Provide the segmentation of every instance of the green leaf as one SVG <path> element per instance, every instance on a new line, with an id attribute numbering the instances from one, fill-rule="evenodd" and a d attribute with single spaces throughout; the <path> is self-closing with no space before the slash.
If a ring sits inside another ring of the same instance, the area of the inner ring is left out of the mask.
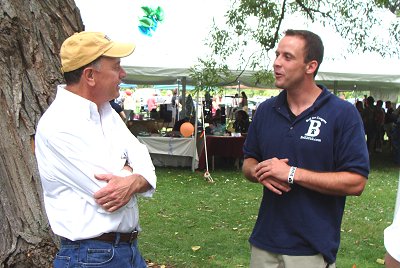
<path id="1" fill-rule="evenodd" d="M 140 19 L 139 22 L 141 26 L 148 27 L 153 27 L 154 23 L 152 19 L 145 17 L 144 17 Z"/>
<path id="2" fill-rule="evenodd" d="M 155 12 L 155 15 L 158 21 L 162 22 L 164 19 L 164 14 L 165 16 L 163 9 L 159 6 L 158 6 Z"/>
<path id="3" fill-rule="evenodd" d="M 147 6 L 142 6 L 141 8 L 144 12 L 146 15 L 147 16 L 151 16 L 153 15 L 155 11 L 151 8 Z"/>

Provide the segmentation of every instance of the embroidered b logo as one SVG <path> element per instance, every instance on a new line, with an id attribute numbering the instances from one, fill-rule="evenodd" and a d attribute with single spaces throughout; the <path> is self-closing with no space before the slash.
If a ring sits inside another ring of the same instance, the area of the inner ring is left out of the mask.
<path id="1" fill-rule="evenodd" d="M 310 120 L 310 125 L 307 133 L 305 134 L 306 136 L 315 137 L 319 135 L 320 131 L 321 122 L 316 120 Z"/>

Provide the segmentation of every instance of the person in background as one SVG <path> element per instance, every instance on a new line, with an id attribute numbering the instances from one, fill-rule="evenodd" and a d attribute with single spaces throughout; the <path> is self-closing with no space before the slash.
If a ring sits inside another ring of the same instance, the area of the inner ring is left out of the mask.
<path id="1" fill-rule="evenodd" d="M 237 110 L 235 114 L 235 121 L 233 124 L 234 129 L 236 133 L 247 133 L 250 123 L 248 114 L 243 110 Z"/>
<path id="2" fill-rule="evenodd" d="M 389 146 L 389 150 L 392 151 L 392 140 L 393 130 L 395 123 L 397 120 L 391 101 L 386 101 L 385 104 L 386 111 L 385 115 L 384 130 L 388 138 Z"/>
<path id="3" fill-rule="evenodd" d="M 239 107 L 239 95 L 237 92 L 232 99 L 232 107 L 235 108 Z"/>
<path id="4" fill-rule="evenodd" d="M 394 218 L 392 224 L 384 230 L 384 244 L 387 252 L 385 258 L 385 264 L 386 268 L 400 268 L 400 246 L 399 248 L 400 235 L 400 184 L 398 185 L 397 198 L 395 209 Z"/>
<path id="5" fill-rule="evenodd" d="M 215 126 L 221 125 L 222 123 L 222 116 L 221 109 L 217 109 L 215 112 L 214 117 L 213 115 L 211 123 Z"/>
<path id="6" fill-rule="evenodd" d="M 53 232 L 60 237 L 61 247 L 54 260 L 54 267 L 113 267 L 128 268 L 147 267 L 138 247 L 137 235 L 140 230 L 137 197 L 138 193 L 150 197 L 156 188 L 156 174 L 147 147 L 138 141 L 111 107 L 109 101 L 119 97 L 119 84 L 127 74 L 120 64 L 120 58 L 130 55 L 134 51 L 135 45 L 113 42 L 104 33 L 90 32 L 79 32 L 64 40 L 60 51 L 61 63 L 66 85 L 58 85 L 56 98 L 40 119 L 37 127 L 35 153 L 42 184 L 45 208 Z"/>
<path id="7" fill-rule="evenodd" d="M 217 95 L 212 98 L 212 108 L 211 113 L 212 111 L 212 116 L 215 116 L 217 112 L 217 110 L 220 110 L 221 109 L 220 104 L 220 97 Z"/>
<path id="8" fill-rule="evenodd" d="M 192 118 L 196 116 L 196 113 L 195 102 L 194 102 L 192 97 L 191 94 L 188 94 L 186 99 L 185 106 L 186 116 L 190 118 Z"/>
<path id="9" fill-rule="evenodd" d="M 124 110 L 124 112 L 128 121 L 133 119 L 136 107 L 136 101 L 134 96 L 130 90 L 126 90 L 128 91 L 125 91 L 125 96 L 123 104 Z"/>
<path id="10" fill-rule="evenodd" d="M 149 98 L 147 101 L 147 103 L 148 111 L 151 112 L 154 110 L 152 109 L 157 109 L 157 103 L 156 98 L 157 94 L 155 93 L 153 93 Z"/>
<path id="11" fill-rule="evenodd" d="M 123 105 L 125 98 L 125 94 L 120 94 L 122 93 L 120 88 L 120 92 L 119 97 L 118 96 L 115 100 L 114 98 L 114 102 L 118 104 L 122 109 L 124 108 Z"/>
<path id="12" fill-rule="evenodd" d="M 374 114 L 375 121 L 376 127 L 376 131 L 375 150 L 377 152 L 382 152 L 383 143 L 384 139 L 384 129 L 385 115 L 385 111 L 383 108 L 383 101 L 379 99 L 376 103 Z"/>
<path id="13" fill-rule="evenodd" d="M 124 112 L 122 107 L 117 103 L 116 104 L 115 100 L 110 100 L 112 101 L 109 101 L 111 106 L 119 115 L 124 122 L 126 122 L 126 116 Z"/>
<path id="14" fill-rule="evenodd" d="M 172 93 L 171 104 L 172 104 L 173 114 L 172 112 L 173 121 L 174 125 L 180 118 L 179 119 L 180 101 L 180 97 L 178 95 L 178 90 L 179 89 L 175 88 Z"/>
<path id="15" fill-rule="evenodd" d="M 241 101 L 239 107 L 245 111 L 247 114 L 248 110 L 248 99 L 246 94 L 243 90 L 241 93 Z"/>
<path id="16" fill-rule="evenodd" d="M 369 158 L 365 141 L 365 136 L 361 119 L 353 104 L 342 100 L 329 92 L 327 88 L 316 84 L 315 77 L 323 58 L 324 47 L 319 36 L 307 30 L 287 30 L 278 45 L 275 53 L 276 57 L 273 65 L 276 87 L 283 89 L 280 94 L 261 103 L 251 123 L 243 149 L 244 155 L 243 174 L 251 182 L 260 183 L 263 187 L 263 195 L 256 223 L 249 240 L 251 245 L 250 268 L 296 268 L 300 267 L 315 268 L 335 267 L 336 257 L 340 243 L 341 223 L 347 195 L 360 195 L 364 190 L 369 172 Z"/>
<path id="17" fill-rule="evenodd" d="M 225 132 L 225 127 L 222 121 L 222 117 L 221 110 L 219 109 L 217 109 L 214 116 L 213 115 L 209 123 L 209 124 L 205 129 L 206 134 L 213 135 L 220 134 L 224 134 L 221 132 Z"/>
<path id="18" fill-rule="evenodd" d="M 172 103 L 172 92 L 171 90 L 167 90 L 166 92 L 165 103 L 168 104 Z"/>
<path id="19" fill-rule="evenodd" d="M 367 101 L 368 97 L 367 95 L 364 95 L 363 101 L 363 105 L 365 109 L 368 105 L 368 99 Z"/>
<path id="20" fill-rule="evenodd" d="M 364 108 L 363 102 L 359 100 L 357 100 L 355 104 L 355 106 L 359 113 L 362 118 L 362 116 Z"/>
<path id="21" fill-rule="evenodd" d="M 371 155 L 374 151 L 377 137 L 377 128 L 375 120 L 375 104 L 374 106 L 375 101 L 373 97 L 372 96 L 368 96 L 366 100 L 366 104 L 363 111 L 362 117 L 364 125 L 366 136 L 366 141 L 368 150 Z"/>
<path id="22" fill-rule="evenodd" d="M 396 116 L 396 120 L 393 126 L 392 133 L 391 141 L 392 143 L 392 155 L 394 163 L 400 165 L 400 117 Z M 397 115 L 396 111 L 395 110 L 394 114 Z"/>

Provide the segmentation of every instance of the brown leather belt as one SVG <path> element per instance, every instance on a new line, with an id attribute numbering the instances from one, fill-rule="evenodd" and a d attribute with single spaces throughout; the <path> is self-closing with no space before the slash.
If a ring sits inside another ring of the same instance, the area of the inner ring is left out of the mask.
<path id="1" fill-rule="evenodd" d="M 105 233 L 100 236 L 92 238 L 90 238 L 90 239 L 102 241 L 106 242 L 113 243 L 117 241 L 117 236 L 118 234 L 120 235 L 119 242 L 123 242 L 130 243 L 134 242 L 137 239 L 138 235 L 138 231 L 136 230 L 130 233 L 119 233 L 114 232 L 110 233 Z"/>

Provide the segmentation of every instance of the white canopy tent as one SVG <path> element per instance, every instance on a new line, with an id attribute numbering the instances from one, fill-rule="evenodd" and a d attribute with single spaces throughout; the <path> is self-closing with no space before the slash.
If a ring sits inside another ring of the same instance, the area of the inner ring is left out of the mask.
<path id="1" fill-rule="evenodd" d="M 336 92 L 339 91 L 369 91 L 371 96 L 373 96 L 376 100 L 380 99 L 384 101 L 389 100 L 393 102 L 393 103 L 397 103 L 400 92 L 400 75 L 370 74 L 348 73 L 320 72 L 317 75 L 317 81 L 323 84 L 330 89 Z"/>
<path id="2" fill-rule="evenodd" d="M 124 66 L 125 71 L 127 72 L 127 76 L 124 80 L 125 83 L 137 84 L 158 85 L 176 84 L 178 79 L 182 84 L 185 80 L 187 85 L 193 85 L 192 80 L 190 76 L 190 68 L 159 67 L 148 67 L 128 66 Z M 234 77 L 227 78 L 219 83 L 226 85 L 230 85 L 237 84 L 238 81 L 236 79 L 240 73 L 239 81 L 244 85 L 254 87 L 273 87 L 273 85 L 268 85 L 264 84 L 260 85 L 256 85 L 253 75 L 255 71 L 232 71 Z"/>
<path id="3" fill-rule="evenodd" d="M 397 103 L 397 99 L 400 94 L 400 74 L 373 74 L 351 73 L 325 72 L 319 71 L 316 78 L 317 82 L 323 84 L 329 89 L 335 92 L 342 91 L 369 91 L 376 99 L 389 100 Z M 123 66 L 128 74 L 123 82 L 134 84 L 149 84 L 153 85 L 168 84 L 176 84 L 179 79 L 184 93 L 186 85 L 192 84 L 189 68 L 146 67 L 132 66 Z M 243 85 L 253 87 L 274 88 L 274 85 L 269 84 L 255 84 L 255 80 L 253 76 L 254 71 L 244 71 L 236 81 L 233 78 L 232 81 L 226 80 L 221 83 L 233 85 L 239 82 Z M 234 72 L 235 75 L 240 73 Z"/>

